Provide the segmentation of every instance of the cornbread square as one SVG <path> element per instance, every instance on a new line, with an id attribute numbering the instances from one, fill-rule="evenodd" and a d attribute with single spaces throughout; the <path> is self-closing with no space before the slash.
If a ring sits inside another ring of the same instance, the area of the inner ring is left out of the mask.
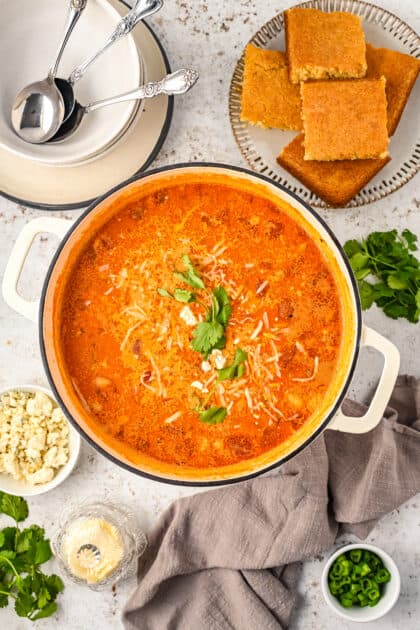
<path id="1" fill-rule="evenodd" d="M 385 88 L 385 80 L 382 76 L 380 79 L 367 79 L 340 81 L 323 81 L 301 83 L 302 113 L 304 132 L 305 160 L 317 160 L 321 161 L 385 158 L 388 154 L 387 111 Z"/>
<path id="2" fill-rule="evenodd" d="M 376 48 L 370 44 L 366 44 L 367 74 L 367 78 L 377 78 L 384 76 L 386 80 L 387 114 L 388 116 L 388 132 L 389 136 L 393 135 L 396 129 L 409 96 L 420 70 L 420 60 L 406 54 L 384 48 Z"/>
<path id="3" fill-rule="evenodd" d="M 310 79 L 341 78 L 357 78 L 364 77 L 366 72 L 365 42 L 361 18 L 350 13 L 340 12 L 327 13 L 316 9 L 302 8 L 293 8 L 284 12 L 287 57 L 291 82 L 296 83 Z"/>
<path id="4" fill-rule="evenodd" d="M 390 156 L 380 159 L 354 160 L 345 160 L 333 162 L 308 161 L 304 159 L 304 133 L 295 137 L 293 141 L 283 149 L 277 159 L 278 163 L 328 204 L 334 207 L 344 207 L 390 160 Z"/>
<path id="5" fill-rule="evenodd" d="M 246 47 L 245 58 L 244 78 L 242 92 L 242 103 L 241 120 L 264 127 L 297 130 L 302 130 L 300 88 L 292 84 L 289 79 L 285 53 L 276 51 L 260 49 L 250 44 Z"/>

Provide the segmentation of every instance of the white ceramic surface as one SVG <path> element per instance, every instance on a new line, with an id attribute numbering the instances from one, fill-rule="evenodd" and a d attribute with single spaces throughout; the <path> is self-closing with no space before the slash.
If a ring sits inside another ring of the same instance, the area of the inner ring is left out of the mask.
<path id="1" fill-rule="evenodd" d="M 397 601 L 400 593 L 401 583 L 400 574 L 398 568 L 393 560 L 386 552 L 375 546 L 370 544 L 361 543 L 359 544 L 352 544 L 341 547 L 332 554 L 324 566 L 321 581 L 322 592 L 326 601 L 329 606 L 336 614 L 345 619 L 356 622 L 368 622 L 376 620 L 382 617 L 390 611 Z M 331 566 L 337 557 L 343 553 L 353 549 L 362 549 L 370 551 L 374 553 L 380 557 L 385 567 L 391 573 L 391 581 L 384 585 L 384 590 L 381 598 L 375 606 L 371 607 L 368 606 L 363 608 L 355 606 L 348 608 L 341 606 L 338 600 L 331 594 L 328 584 L 328 574 Z"/>
<path id="2" fill-rule="evenodd" d="M 26 481 L 19 481 L 4 473 L 0 473 L 0 490 L 15 495 L 28 497 L 43 494 L 55 488 L 65 481 L 72 472 L 77 462 L 79 456 L 81 444 L 81 439 L 79 434 L 68 422 L 69 432 L 69 459 L 67 463 L 59 469 L 57 473 L 52 480 L 46 483 L 42 484 L 33 485 Z M 13 385 L 0 390 L 0 397 L 4 394 L 10 391 L 37 392 L 42 392 L 55 401 L 52 392 L 44 387 L 36 385 L 25 385 L 17 386 Z"/>
<path id="3" fill-rule="evenodd" d="M 12 0 L 0 0 L 0 83 L 2 93 L 0 103 L 0 146 L 15 154 L 39 162 L 56 166 L 75 163 L 95 154 L 113 141 L 130 122 L 138 106 L 136 100 L 120 104 L 91 113 L 83 122 L 83 126 L 70 138 L 62 143 L 55 144 L 33 145 L 25 142 L 14 133 L 10 121 L 10 112 L 15 96 L 22 87 L 46 76 L 53 60 L 64 25 L 69 4 L 68 0 Z M 141 81 L 141 64 L 134 38 L 130 34 L 119 41 L 96 62 L 75 86 L 75 96 L 82 105 L 134 89 Z M 101 46 L 114 29 L 121 16 L 107 0 L 89 0 L 64 52 L 57 76 L 67 78 L 72 70 Z"/>

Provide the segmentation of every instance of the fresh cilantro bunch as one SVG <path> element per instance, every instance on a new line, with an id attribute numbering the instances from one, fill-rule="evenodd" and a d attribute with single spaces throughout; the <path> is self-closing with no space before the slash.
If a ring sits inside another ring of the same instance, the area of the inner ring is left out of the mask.
<path id="1" fill-rule="evenodd" d="M 370 308 L 373 303 L 382 309 L 387 316 L 395 319 L 402 317 L 413 323 L 418 323 L 420 316 L 420 262 L 412 252 L 417 250 L 417 236 L 406 229 L 399 236 L 396 230 L 385 232 L 373 232 L 365 239 L 360 242 L 356 240 L 350 240 L 345 243 L 344 250 L 349 259 L 357 281 L 363 310 Z"/>
<path id="2" fill-rule="evenodd" d="M 199 323 L 194 330 L 191 344 L 194 350 L 202 354 L 206 360 L 213 349 L 223 349 L 226 344 L 225 331 L 231 315 L 232 309 L 229 297 L 226 291 L 222 286 L 216 287 L 211 291 L 207 288 L 188 255 L 183 255 L 182 258 L 186 271 L 175 271 L 173 275 L 194 289 L 204 291 L 208 296 L 209 306 L 201 301 L 198 293 L 189 290 L 177 288 L 172 293 L 163 288 L 158 288 L 159 295 L 177 300 L 179 302 L 188 303 L 197 302 L 206 310 L 205 321 Z"/>
<path id="3" fill-rule="evenodd" d="M 45 539 L 45 530 L 35 524 L 25 529 L 20 529 L 17 524 L 28 517 L 28 504 L 23 498 L 10 495 L 0 492 L 0 512 L 9 516 L 17 522 L 15 527 L 6 527 L 0 531 L 0 607 L 7 606 L 10 596 L 14 601 L 14 607 L 18 616 L 27 618 L 33 621 L 50 616 L 57 610 L 56 597 L 63 590 L 64 586 L 60 577 L 56 575 L 45 575 L 39 567 L 51 558 L 52 554 L 49 540 Z"/>

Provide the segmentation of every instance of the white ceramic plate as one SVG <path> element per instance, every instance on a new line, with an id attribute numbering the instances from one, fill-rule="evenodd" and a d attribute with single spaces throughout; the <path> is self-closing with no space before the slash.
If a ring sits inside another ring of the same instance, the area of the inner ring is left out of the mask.
<path id="1" fill-rule="evenodd" d="M 327 207 L 324 202 L 278 164 L 276 158 L 284 147 L 291 142 L 297 132 L 263 129 L 240 121 L 242 83 L 243 79 L 244 55 L 242 55 L 235 68 L 232 79 L 229 96 L 229 112 L 232 129 L 239 148 L 252 169 L 271 178 L 299 196 L 314 207 Z M 356 207 L 381 199 L 401 187 L 418 172 L 420 165 L 420 118 L 418 114 L 420 103 L 420 78 L 413 89 L 395 133 L 390 142 L 391 161 L 349 202 L 348 207 Z M 420 37 L 406 24 L 394 15 L 383 9 L 361 0 L 313 0 L 296 6 L 316 8 L 327 12 L 336 11 L 344 11 L 356 14 L 362 17 L 366 41 L 377 47 L 385 47 L 420 58 Z M 285 50 L 283 13 L 280 13 L 262 27 L 251 40 L 254 45 L 269 49 Z"/>
<path id="2" fill-rule="evenodd" d="M 16 480 L 9 475 L 0 472 L 0 490 L 12 494 L 20 496 L 33 496 L 42 494 L 51 490 L 61 484 L 72 472 L 77 462 L 79 456 L 81 443 L 81 438 L 78 432 L 68 422 L 69 432 L 69 459 L 66 464 L 59 469 L 53 479 L 47 483 L 41 484 L 33 485 L 26 481 L 22 481 Z M 0 396 L 10 391 L 41 392 L 45 394 L 50 398 L 55 401 L 51 391 L 43 387 L 35 385 L 24 385 L 22 386 L 14 386 L 3 389 L 0 393 Z"/>
<path id="3" fill-rule="evenodd" d="M 147 168 L 158 152 L 169 130 L 173 107 L 173 98 L 161 95 L 151 101 L 143 102 L 139 112 L 120 142 L 88 163 L 65 166 L 45 165 L 14 153 L 0 146 L 0 191 L 6 196 L 17 202 L 46 210 L 71 209 L 86 206 L 98 196 L 138 172 Z M 133 33 L 139 56 L 143 59 L 145 76 L 145 81 L 160 80 L 170 69 L 166 56 L 156 37 L 148 26 L 143 23 L 136 26 Z M 113 7 L 122 15 L 127 14 L 127 6 L 116 0 L 110 0 Z"/>
<path id="4" fill-rule="evenodd" d="M 65 165 L 85 160 L 110 144 L 130 122 L 138 106 L 136 101 L 124 103 L 100 110 L 87 116 L 78 131 L 66 141 L 58 144 L 32 145 L 21 140 L 13 131 L 10 121 L 10 112 L 15 96 L 23 86 L 45 77 L 52 63 L 65 23 L 70 0 L 14 0 L 0 0 L 0 60 L 0 84 L 2 88 L 2 97 L 0 103 L 0 146 L 15 154 L 46 164 Z M 142 81 L 140 60 L 133 36 L 129 35 L 119 41 L 98 60 L 75 86 L 76 98 L 82 105 L 133 89 Z M 89 0 L 72 34 L 59 67 L 58 76 L 67 78 L 73 69 L 99 48 L 113 31 L 121 16 L 107 0 Z"/>

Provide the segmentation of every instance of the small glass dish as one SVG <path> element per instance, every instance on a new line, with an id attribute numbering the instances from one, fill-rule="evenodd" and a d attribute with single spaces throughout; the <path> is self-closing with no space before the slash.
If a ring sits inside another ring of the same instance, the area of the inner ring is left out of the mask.
<path id="1" fill-rule="evenodd" d="M 101 590 L 134 573 L 136 565 L 136 559 L 143 554 L 147 546 L 146 534 L 141 530 L 133 513 L 124 506 L 105 501 L 84 502 L 75 507 L 70 507 L 63 513 L 57 530 L 52 540 L 52 548 L 59 564 L 66 576 L 75 583 L 87 586 L 93 590 Z M 85 570 L 86 578 L 80 575 Z M 79 574 L 75 570 L 75 563 L 78 568 Z M 94 576 L 97 568 L 99 576 Z"/>

